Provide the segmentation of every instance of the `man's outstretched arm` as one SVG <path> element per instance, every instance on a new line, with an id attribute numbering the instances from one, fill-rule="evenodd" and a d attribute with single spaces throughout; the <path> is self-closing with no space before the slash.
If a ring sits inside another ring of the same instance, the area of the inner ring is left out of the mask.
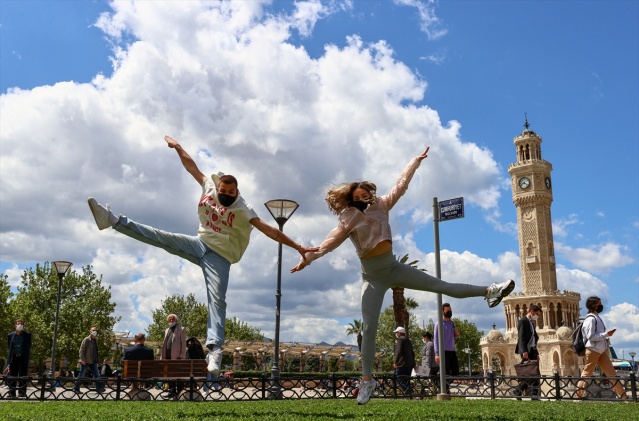
<path id="1" fill-rule="evenodd" d="M 303 259 L 305 259 L 305 253 L 316 251 L 320 248 L 316 247 L 306 247 L 296 243 L 288 236 L 278 229 L 266 223 L 259 218 L 252 218 L 249 222 L 256 228 L 268 237 L 275 241 L 288 246 L 296 250 L 301 254 Z"/>
<path id="2" fill-rule="evenodd" d="M 206 177 L 199 169 L 194 161 L 190 156 L 181 146 L 176 140 L 167 135 L 163 138 L 167 143 L 169 148 L 175 149 L 185 169 L 194 177 L 197 182 L 201 185 Z"/>

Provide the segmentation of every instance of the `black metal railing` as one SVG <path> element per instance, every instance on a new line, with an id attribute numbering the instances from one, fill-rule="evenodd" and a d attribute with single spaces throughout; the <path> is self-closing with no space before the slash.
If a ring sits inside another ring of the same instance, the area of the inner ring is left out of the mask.
<path id="1" fill-rule="evenodd" d="M 241 378 L 212 377 L 206 378 L 197 377 L 170 379 L 164 378 L 87 378 L 79 379 L 68 377 L 5 377 L 0 393 L 0 400 L 143 400 L 246 401 L 272 399 L 346 399 L 355 397 L 359 379 L 351 376 L 341 376 L 335 373 L 325 376 L 302 376 L 284 377 L 274 380 L 266 373 L 259 377 Z M 627 377 L 593 377 L 589 378 L 552 376 L 517 377 L 495 375 L 490 372 L 488 376 L 452 377 L 447 379 L 447 392 L 453 397 L 468 397 L 490 399 L 526 399 L 565 400 L 586 399 L 596 401 L 619 401 L 614 387 L 619 381 L 630 401 L 637 402 L 637 380 L 634 372 Z M 428 399 L 440 394 L 439 378 L 407 377 L 388 374 L 375 376 L 378 384 L 373 396 L 378 398 L 401 399 Z"/>

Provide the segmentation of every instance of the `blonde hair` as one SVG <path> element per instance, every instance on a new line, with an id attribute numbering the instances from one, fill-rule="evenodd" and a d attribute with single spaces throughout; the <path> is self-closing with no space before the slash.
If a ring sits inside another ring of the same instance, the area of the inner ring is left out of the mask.
<path id="1" fill-rule="evenodd" d="M 370 203 L 375 203 L 377 199 L 376 196 L 376 186 L 374 183 L 367 181 L 363 181 L 359 182 L 354 182 L 336 186 L 328 190 L 325 200 L 329 208 L 334 214 L 338 215 L 352 204 L 353 200 L 353 193 L 356 189 L 361 188 L 367 191 L 372 197 Z"/>

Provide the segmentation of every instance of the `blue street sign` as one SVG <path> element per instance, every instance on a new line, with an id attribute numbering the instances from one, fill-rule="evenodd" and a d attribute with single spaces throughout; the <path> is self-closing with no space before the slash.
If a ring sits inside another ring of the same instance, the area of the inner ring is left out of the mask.
<path id="1" fill-rule="evenodd" d="M 440 216 L 439 220 L 443 221 L 460 218 L 464 218 L 464 208 L 463 197 L 458 197 L 460 198 L 451 199 L 439 202 L 439 210 Z"/>

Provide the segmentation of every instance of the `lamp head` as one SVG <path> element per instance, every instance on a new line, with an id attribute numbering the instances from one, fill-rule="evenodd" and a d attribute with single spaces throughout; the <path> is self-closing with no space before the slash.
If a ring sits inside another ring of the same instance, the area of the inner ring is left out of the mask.
<path id="1" fill-rule="evenodd" d="M 53 261 L 51 263 L 56 270 L 59 276 L 64 276 L 68 270 L 72 265 L 72 263 L 71 262 L 63 261 Z"/>
<path id="2" fill-rule="evenodd" d="M 296 202 L 290 200 L 284 199 L 274 199 L 276 200 L 271 200 L 265 203 L 265 205 L 279 226 L 283 226 L 284 224 L 292 215 L 299 206 Z"/>

